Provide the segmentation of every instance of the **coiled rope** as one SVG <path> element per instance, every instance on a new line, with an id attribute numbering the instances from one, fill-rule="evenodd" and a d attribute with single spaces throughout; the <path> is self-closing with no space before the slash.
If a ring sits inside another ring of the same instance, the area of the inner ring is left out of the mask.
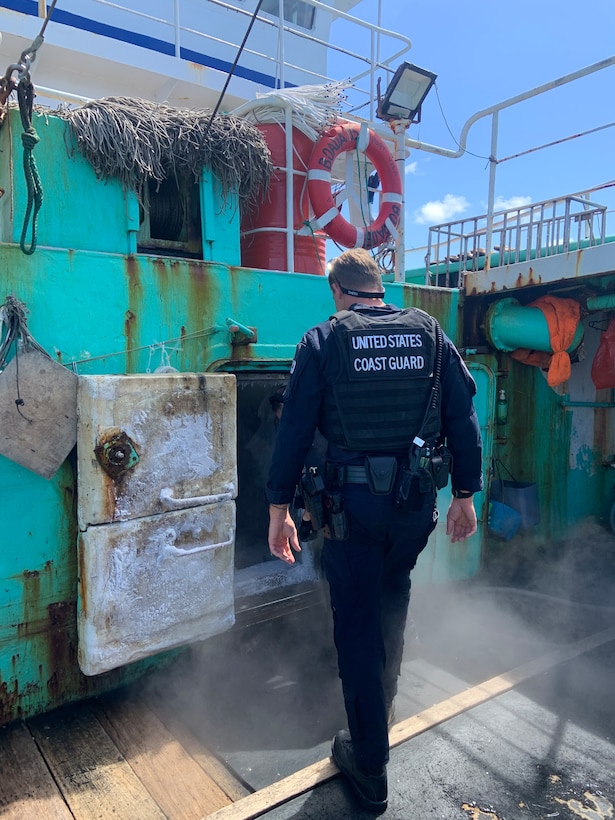
<path id="1" fill-rule="evenodd" d="M 30 76 L 30 67 L 35 60 L 39 49 L 43 44 L 45 30 L 58 0 L 52 0 L 39 33 L 28 49 L 23 51 L 17 63 L 9 65 L 5 74 L 0 80 L 0 104 L 4 105 L 15 88 L 13 74 L 17 72 L 19 79 L 17 91 L 20 114 L 24 131 L 22 135 L 23 150 L 23 162 L 28 194 L 28 200 L 20 242 L 21 251 L 27 255 L 33 254 L 37 244 L 37 230 L 38 216 L 43 199 L 42 185 L 32 152 L 40 140 L 32 124 L 32 115 L 34 91 Z M 30 219 L 32 219 L 32 228 L 30 245 L 26 249 L 26 236 Z M 0 124 L 5 115 L 3 111 Z"/>
<path id="2" fill-rule="evenodd" d="M 34 91 L 32 83 L 29 77 L 23 77 L 18 84 L 17 91 L 19 108 L 23 129 L 22 137 L 23 151 L 23 163 L 28 195 L 28 199 L 20 241 L 20 248 L 25 255 L 32 255 L 36 249 L 37 239 L 38 216 L 43 200 L 43 188 L 34 157 L 32 153 L 40 139 L 32 124 L 32 111 L 34 96 Z M 30 244 L 26 248 L 26 236 L 31 218 L 31 233 Z"/>

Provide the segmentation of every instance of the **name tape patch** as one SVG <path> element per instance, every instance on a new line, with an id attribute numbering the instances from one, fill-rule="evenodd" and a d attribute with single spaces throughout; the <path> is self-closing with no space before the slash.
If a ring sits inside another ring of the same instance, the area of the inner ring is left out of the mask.
<path id="1" fill-rule="evenodd" d="M 431 346 L 425 346 L 425 338 L 422 330 L 398 332 L 392 331 L 384 333 L 377 330 L 353 330 L 348 333 L 350 379 L 370 378 L 375 374 L 388 378 L 402 374 L 412 377 L 431 377 Z"/>

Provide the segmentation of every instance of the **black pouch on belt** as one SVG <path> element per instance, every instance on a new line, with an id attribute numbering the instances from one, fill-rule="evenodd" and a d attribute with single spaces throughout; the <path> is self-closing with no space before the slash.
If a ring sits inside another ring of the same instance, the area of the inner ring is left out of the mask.
<path id="1" fill-rule="evenodd" d="M 438 445 L 434 450 L 431 460 L 431 472 L 435 483 L 436 489 L 442 489 L 447 485 L 452 468 L 453 460 L 452 453 L 443 445 Z"/>
<path id="2" fill-rule="evenodd" d="M 323 495 L 325 488 L 323 478 L 319 475 L 317 467 L 311 467 L 304 472 L 300 482 L 300 488 L 305 510 L 309 513 L 313 530 L 318 530 L 324 527 Z"/>
<path id="3" fill-rule="evenodd" d="M 365 456 L 365 468 L 367 483 L 372 494 L 377 495 L 385 495 L 390 493 L 394 487 L 397 475 L 397 460 L 395 456 Z"/>
<path id="4" fill-rule="evenodd" d="M 335 490 L 324 493 L 324 506 L 326 522 L 329 528 L 329 538 L 332 540 L 346 540 L 348 537 L 348 521 L 342 498 L 341 492 Z"/>

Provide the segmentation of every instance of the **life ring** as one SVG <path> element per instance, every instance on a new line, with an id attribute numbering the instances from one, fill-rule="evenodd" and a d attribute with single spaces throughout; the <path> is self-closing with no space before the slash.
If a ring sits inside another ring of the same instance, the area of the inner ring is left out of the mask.
<path id="1" fill-rule="evenodd" d="M 402 199 L 402 181 L 395 161 L 383 140 L 365 125 L 345 121 L 328 129 L 315 145 L 310 158 L 307 176 L 308 194 L 315 218 L 311 223 L 312 227 L 323 230 L 335 241 L 344 247 L 372 249 L 382 244 L 392 235 L 396 237 L 401 217 Z M 382 186 L 381 205 L 377 217 L 367 226 L 355 226 L 342 217 L 334 199 L 331 187 L 331 172 L 334 161 L 340 153 L 355 150 L 363 151 L 377 170 Z"/>

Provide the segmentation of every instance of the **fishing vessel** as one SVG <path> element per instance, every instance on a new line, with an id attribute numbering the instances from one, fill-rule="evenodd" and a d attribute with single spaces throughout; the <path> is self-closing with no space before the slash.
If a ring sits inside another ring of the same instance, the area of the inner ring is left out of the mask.
<path id="1" fill-rule="evenodd" d="M 485 489 L 476 497 L 479 531 L 461 549 L 447 541 L 443 514 L 414 575 L 417 586 L 472 579 L 493 542 L 501 546 L 520 532 L 530 539 L 554 538 L 589 517 L 610 525 L 614 467 L 612 318 L 615 307 L 615 250 L 599 188 L 498 212 L 491 189 L 488 213 L 429 228 L 425 266 L 405 269 L 403 167 L 408 147 L 452 156 L 464 152 L 470 118 L 454 151 L 413 141 L 408 125 L 416 111 L 383 116 L 383 91 L 408 62 L 408 38 L 353 16 L 353 0 L 216 1 L 159 3 L 154 15 L 139 2 L 5 0 L 0 3 L 5 106 L 0 138 L 0 294 L 2 317 L 0 488 L 4 513 L 0 573 L 0 721 L 4 724 L 109 691 L 176 657 L 181 648 L 238 627 L 309 607 L 322 597 L 317 542 L 306 543 L 297 566 L 288 569 L 268 555 L 263 485 L 275 432 L 275 410 L 300 336 L 332 309 L 324 276 L 331 245 L 369 247 L 383 267 L 388 302 L 429 310 L 460 350 L 477 384 L 476 406 L 483 436 Z M 529 98 L 613 65 L 612 57 L 520 96 Z M 479 112 L 492 120 L 516 98 Z M 450 503 L 450 487 L 439 494 L 440 511 Z"/>

